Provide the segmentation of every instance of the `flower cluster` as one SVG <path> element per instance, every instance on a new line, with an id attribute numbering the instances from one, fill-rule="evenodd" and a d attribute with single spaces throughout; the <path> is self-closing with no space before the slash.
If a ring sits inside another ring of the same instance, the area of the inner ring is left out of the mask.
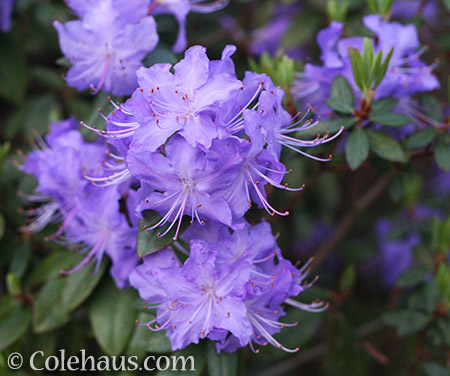
<path id="1" fill-rule="evenodd" d="M 299 114 L 292 116 L 282 108 L 283 91 L 265 75 L 248 72 L 243 81 L 237 80 L 231 57 L 236 47 L 229 46 L 224 49 L 221 60 L 209 61 L 204 47 L 196 46 L 187 50 L 185 58 L 173 67 L 167 64 L 157 64 L 148 69 L 142 68 L 137 72 L 139 86 L 130 98 L 106 117 L 106 130 L 100 130 L 83 123 L 87 127 L 104 137 L 117 149 L 116 161 L 120 160 L 123 164 L 113 167 L 114 172 L 103 177 L 87 177 L 96 183 L 106 185 L 121 183 L 133 177 L 141 183 L 137 193 L 136 208 L 138 216 L 146 209 L 157 210 L 163 218 L 151 229 L 170 223 L 161 235 L 162 237 L 177 223 L 176 239 L 183 215 L 190 215 L 192 222 L 196 220 L 202 224 L 210 220 L 238 229 L 242 224 L 242 218 L 251 205 L 252 200 L 271 214 L 288 215 L 275 209 L 267 201 L 264 189 L 265 184 L 288 190 L 302 190 L 281 183 L 284 176 L 288 171 L 279 159 L 282 146 L 306 155 L 302 148 L 314 146 L 334 139 L 325 135 L 312 140 L 299 140 L 290 134 L 313 127 L 316 123 L 309 120 Z"/>
<path id="2" fill-rule="evenodd" d="M 295 268 L 289 261 L 283 258 L 268 224 L 263 222 L 253 227 L 246 223 L 243 229 L 231 233 L 225 226 L 208 229 L 208 240 L 204 240 L 203 231 L 190 231 L 182 237 L 190 242 L 190 254 L 183 266 L 172 249 L 167 249 L 144 258 L 144 263 L 136 268 L 130 276 L 130 283 L 139 291 L 140 295 L 148 304 L 147 309 L 156 309 L 156 316 L 151 322 L 141 323 L 153 331 L 166 329 L 173 350 L 180 349 L 191 343 L 197 343 L 202 338 L 206 337 L 216 342 L 217 351 L 233 352 L 238 348 L 249 344 L 255 353 L 254 344 L 264 345 L 269 344 L 289 352 L 294 352 L 299 349 L 287 349 L 272 336 L 281 329 L 298 323 L 280 323 L 279 318 L 285 314 L 282 303 L 286 303 L 295 307 L 312 312 L 319 312 L 327 309 L 327 304 L 320 302 L 305 304 L 291 298 L 311 286 L 313 282 L 308 284 L 302 285 L 308 273 L 308 262 L 300 269 Z"/>
<path id="3" fill-rule="evenodd" d="M 24 196 L 29 200 L 43 205 L 24 211 L 27 215 L 35 218 L 22 230 L 30 232 L 38 232 L 50 223 L 62 223 L 57 231 L 47 239 L 57 239 L 70 248 L 80 247 L 86 255 L 80 264 L 68 272 L 74 272 L 91 262 L 96 262 L 96 270 L 100 265 L 103 255 L 107 254 L 113 262 L 111 273 L 119 287 L 128 286 L 128 275 L 138 261 L 135 247 L 137 232 L 137 221 L 131 227 L 125 215 L 119 211 L 119 201 L 121 197 L 117 186 L 95 188 L 84 178 L 84 174 L 93 174 L 106 155 L 104 143 L 86 143 L 77 129 L 78 123 L 73 117 L 71 119 L 52 124 L 51 131 L 44 140 L 37 136 L 37 146 L 32 152 L 25 156 L 22 170 L 34 176 L 39 183 L 34 194 Z M 130 191 L 128 202 L 130 204 L 134 195 L 134 191 Z"/>
<path id="4" fill-rule="evenodd" d="M 185 24 L 186 17 L 189 11 L 209 12 L 222 8 L 227 2 L 220 0 L 212 4 L 192 3 L 188 0 L 162 1 L 136 0 L 101 0 L 97 1 L 85 0 L 71 0 L 66 3 L 80 19 L 62 24 L 56 20 L 54 25 L 59 35 L 60 45 L 63 53 L 72 65 L 67 73 L 66 78 L 68 84 L 80 90 L 91 88 L 94 94 L 101 89 L 116 95 L 130 95 L 137 85 L 135 71 L 143 66 L 142 61 L 147 54 L 155 48 L 159 40 L 155 20 L 150 14 L 165 13 L 173 13 L 176 17 L 180 24 L 179 36 L 174 48 L 177 52 L 181 51 L 186 47 Z"/>
<path id="5" fill-rule="evenodd" d="M 428 66 L 419 59 L 426 49 L 420 47 L 416 28 L 412 25 L 402 25 L 396 22 L 389 22 L 384 20 L 378 15 L 370 15 L 363 18 L 365 26 L 374 33 L 375 52 L 381 50 L 385 57 L 393 47 L 394 48 L 392 56 L 385 76 L 375 91 L 375 99 L 392 96 L 400 100 L 396 110 L 410 117 L 416 122 L 423 123 L 423 116 L 418 115 L 417 105 L 411 96 L 416 93 L 434 90 L 439 87 L 439 82 L 432 72 L 434 65 Z M 318 33 L 317 41 L 321 50 L 321 58 L 323 65 L 306 64 L 303 72 L 294 89 L 295 96 L 301 103 L 313 105 L 318 114 L 325 117 L 331 112 L 325 102 L 329 97 L 331 85 L 336 76 L 341 75 L 345 77 L 351 85 L 355 96 L 356 106 L 362 97 L 361 92 L 354 81 L 351 63 L 348 52 L 349 47 L 355 48 L 361 51 L 363 44 L 363 37 L 352 37 L 342 38 L 344 24 L 334 21 L 329 26 Z"/>
<path id="6" fill-rule="evenodd" d="M 138 87 L 124 104 L 111 103 L 116 107 L 107 117 L 100 113 L 107 123 L 104 130 L 80 122 L 99 136 L 94 143 L 85 143 L 74 119 L 53 124 L 46 140 L 38 139 L 40 146 L 26 156 L 22 170 L 35 176 L 39 183 L 35 194 L 27 197 L 32 201 L 46 204 L 27 212 L 36 218 L 23 230 L 37 232 L 51 222 L 63 222 L 58 231 L 50 237 L 71 247 L 82 246 L 87 255 L 79 265 L 66 273 L 75 271 L 92 261 L 99 265 L 104 253 L 113 261 L 111 272 L 120 288 L 131 283 L 157 312 L 154 320 L 146 324 L 152 330 L 166 329 L 174 351 L 205 337 L 217 342 L 217 350 L 233 351 L 242 346 L 269 343 L 291 352 L 272 337 L 286 324 L 277 322 L 284 313 L 282 302 L 312 312 L 327 309 L 321 301 L 307 305 L 291 299 L 312 284 L 302 284 L 308 273 L 308 263 L 299 270 L 282 257 L 268 224 L 264 222 L 251 228 L 244 217 L 252 201 L 272 214 L 288 215 L 274 209 L 268 202 L 264 188 L 266 184 L 292 191 L 302 190 L 282 183 L 283 176 L 289 172 L 280 160 L 282 146 L 317 160 L 329 160 L 308 155 L 303 149 L 333 140 L 340 132 L 331 137 L 326 134 L 310 140 L 296 139 L 293 133 L 314 127 L 317 123 L 307 118 L 309 113 L 292 115 L 282 108 L 284 92 L 265 75 L 247 72 L 243 81 L 237 79 L 231 57 L 235 50 L 235 46 L 226 46 L 220 60 L 209 60 L 203 47 L 195 46 L 186 51 L 185 58 L 175 65 L 157 64 L 150 68 L 140 68 L 137 72 Z M 136 250 L 138 222 L 145 210 L 156 210 L 162 217 L 154 225 L 140 230 L 164 229 L 157 235 L 162 237 L 175 227 L 172 246 L 145 257 L 140 266 Z M 178 241 L 184 215 L 189 215 L 191 225 Z M 175 249 L 189 256 L 183 265 L 176 256 Z M 190 246 L 186 250 L 181 241 Z"/>

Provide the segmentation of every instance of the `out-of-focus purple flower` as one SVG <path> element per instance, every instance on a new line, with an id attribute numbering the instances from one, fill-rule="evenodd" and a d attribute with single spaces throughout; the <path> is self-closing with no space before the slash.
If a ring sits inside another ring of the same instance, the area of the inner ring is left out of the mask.
<path id="1" fill-rule="evenodd" d="M 385 57 L 392 47 L 394 51 L 386 74 L 375 92 L 375 99 L 391 96 L 400 99 L 409 98 L 416 93 L 434 90 L 439 87 L 439 82 L 432 72 L 434 65 L 428 66 L 419 59 L 425 48 L 420 49 L 417 31 L 413 25 L 402 25 L 396 22 L 387 22 L 378 15 L 370 15 L 363 18 L 365 26 L 375 34 L 375 52 L 382 50 Z M 354 81 L 351 64 L 348 54 L 348 48 L 352 47 L 362 51 L 363 37 L 357 37 L 341 38 L 343 25 L 337 22 L 333 22 L 330 26 L 319 33 L 317 38 L 321 51 L 322 66 L 306 64 L 304 72 L 300 74 L 299 79 L 296 83 L 293 92 L 296 98 L 304 105 L 311 105 L 318 114 L 325 117 L 332 112 L 325 103 L 329 96 L 332 82 L 336 76 L 341 75 L 345 77 L 351 85 L 355 96 L 355 106 L 363 96 Z M 397 110 L 407 114 L 412 115 L 402 106 L 398 106 Z"/>
<path id="2" fill-rule="evenodd" d="M 284 5 L 276 4 L 271 19 L 266 22 L 265 25 L 253 31 L 250 36 L 250 53 L 258 56 L 265 52 L 271 55 L 275 55 L 276 52 L 279 51 L 282 40 L 292 21 L 298 14 L 301 6 L 301 5 L 294 3 L 295 4 Z M 293 57 L 300 57 L 302 52 L 298 49 L 290 49 L 285 53 L 289 56 Z"/>
<path id="3" fill-rule="evenodd" d="M 49 223 L 57 221 L 63 217 L 72 217 L 78 205 L 76 198 L 88 183 L 81 175 L 86 172 L 94 174 L 97 166 L 104 154 L 104 148 L 98 144 L 85 144 L 81 135 L 77 129 L 78 125 L 74 117 L 69 119 L 51 124 L 51 131 L 44 140 L 37 136 L 37 145 L 32 152 L 25 156 L 22 170 L 34 176 L 38 182 L 36 193 L 28 197 L 31 201 L 42 202 L 51 201 L 39 208 L 30 212 L 36 218 L 25 229 L 32 232 L 38 232 Z"/>
<path id="4" fill-rule="evenodd" d="M 14 4 L 16 0 L 1 0 L 0 3 L 0 31 L 3 32 L 7 32 L 10 30 L 11 26 L 11 18 L 14 5 Z"/>
<path id="5" fill-rule="evenodd" d="M 100 187 L 88 185 L 79 198 L 80 203 L 73 220 L 69 222 L 64 230 L 63 243 L 71 248 L 81 247 L 81 252 L 86 254 L 85 258 L 74 268 L 63 273 L 69 274 L 75 272 L 91 262 L 95 262 L 97 271 L 104 254 L 108 254 L 113 263 L 111 273 L 115 280 L 118 287 L 122 288 L 128 286 L 128 277 L 138 262 L 136 250 L 137 226 L 131 228 L 124 214 L 119 212 L 119 201 L 121 197 L 116 186 Z"/>
<path id="6" fill-rule="evenodd" d="M 125 21 L 133 23 L 137 23 L 143 17 L 147 15 L 148 8 L 149 4 L 149 0 L 113 0 L 113 6 L 116 10 L 120 10 L 120 15 Z M 86 16 L 99 2 L 99 0 L 66 0 L 67 5 L 78 17 L 82 18 Z"/>
<path id="7" fill-rule="evenodd" d="M 442 211 L 423 205 L 417 205 L 416 207 L 403 210 L 400 214 L 399 218 L 396 222 L 386 219 L 381 219 L 377 222 L 376 229 L 377 240 L 380 253 L 380 257 L 377 268 L 381 270 L 383 282 L 387 287 L 392 287 L 400 275 L 414 264 L 413 251 L 414 247 L 420 243 L 419 227 L 423 222 L 428 220 L 433 217 L 443 218 Z M 399 232 L 397 223 L 403 224 L 407 223 L 407 231 Z M 393 238 L 395 230 L 398 234 Z"/>
<path id="8" fill-rule="evenodd" d="M 397 18 L 403 20 L 407 20 L 412 18 L 418 15 L 428 23 L 431 24 L 436 20 L 439 11 L 435 0 L 428 0 L 424 1 L 418 0 L 397 0 L 393 2 L 391 9 L 392 9 L 392 17 Z"/>
<path id="9" fill-rule="evenodd" d="M 396 240 L 389 240 L 389 234 L 393 226 L 393 222 L 383 219 L 377 222 L 377 234 L 382 264 L 381 266 L 382 270 L 383 282 L 387 287 L 391 287 L 402 273 L 413 265 L 413 249 L 419 242 L 419 236 L 416 234 L 410 234 L 406 239 Z"/>
<path id="10" fill-rule="evenodd" d="M 79 265 L 65 273 L 75 272 L 90 262 L 96 262 L 97 270 L 105 253 L 114 261 L 111 272 L 119 288 L 128 285 L 128 276 L 139 260 L 135 251 L 137 231 L 137 221 L 130 227 L 124 214 L 119 212 L 119 201 L 121 197 L 118 191 L 118 186 L 102 187 L 95 187 L 83 176 L 87 174 L 94 175 L 106 152 L 105 145 L 101 143 L 86 143 L 77 129 L 78 124 L 74 118 L 51 124 L 51 130 L 44 140 L 37 136 L 38 147 L 24 157 L 23 171 L 33 175 L 39 181 L 35 194 L 23 196 L 31 201 L 43 204 L 38 208 L 25 211 L 33 220 L 21 230 L 31 232 L 38 232 L 50 223 L 61 223 L 59 229 L 46 240 L 56 239 L 70 248 L 79 247 L 87 254 Z M 130 192 L 130 197 L 134 198 L 134 194 Z"/>
<path id="11" fill-rule="evenodd" d="M 70 21 L 64 24 L 55 21 L 54 25 L 59 34 L 60 46 L 65 56 L 73 64 L 66 76 L 67 84 L 81 90 L 91 87 L 96 94 L 101 88 L 116 95 L 129 95 L 137 86 L 135 71 L 142 66 L 141 62 L 145 55 L 155 47 L 158 41 L 158 35 L 156 31 L 156 24 L 152 16 L 148 16 L 137 19 L 132 11 L 123 13 L 119 9 L 120 2 L 112 0 L 101 0 L 84 9 L 79 11 L 84 17 L 80 20 Z"/>
<path id="12" fill-rule="evenodd" d="M 264 222 L 253 227 L 248 225 L 232 234 L 225 227 L 217 229 L 217 240 L 209 242 L 201 239 L 190 238 L 190 255 L 182 266 L 172 251 L 167 249 L 144 258 L 144 264 L 135 268 L 130 277 L 130 284 L 137 289 L 149 308 L 157 308 L 157 315 L 154 320 L 143 324 L 152 330 L 166 330 L 174 350 L 182 348 L 191 343 L 197 343 L 203 336 L 216 341 L 218 351 L 233 351 L 248 344 L 254 349 L 253 343 L 264 345 L 268 343 L 289 352 L 294 352 L 299 349 L 287 349 L 272 336 L 282 328 L 296 324 L 285 324 L 278 321 L 284 313 L 282 303 L 313 312 L 320 312 L 328 307 L 322 302 L 304 304 L 291 299 L 312 284 L 302 285 L 301 282 L 306 278 L 308 263 L 298 270 L 288 261 L 282 258 L 268 224 Z"/>

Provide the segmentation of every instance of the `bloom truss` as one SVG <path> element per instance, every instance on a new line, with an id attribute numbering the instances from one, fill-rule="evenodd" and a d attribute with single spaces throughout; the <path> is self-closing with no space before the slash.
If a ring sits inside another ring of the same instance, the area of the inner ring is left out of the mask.
<path id="1" fill-rule="evenodd" d="M 83 245 L 87 256 L 75 270 L 90 262 L 99 263 L 105 253 L 113 260 L 112 274 L 120 288 L 130 284 L 137 289 L 149 308 L 156 311 L 154 320 L 144 324 L 151 330 L 165 330 L 175 351 L 206 337 L 216 343 L 217 351 L 233 351 L 248 344 L 256 351 L 255 346 L 269 343 L 286 351 L 299 350 L 286 348 L 273 337 L 280 329 L 291 324 L 278 322 L 284 314 L 283 303 L 312 312 L 326 310 L 324 302 L 305 304 L 292 299 L 315 282 L 305 283 L 310 261 L 298 269 L 282 256 L 269 225 L 265 221 L 252 227 L 243 217 L 253 203 L 273 215 L 286 215 L 290 213 L 276 210 L 269 202 L 265 192 L 266 185 L 290 191 L 298 191 L 304 187 L 291 188 L 282 180 L 289 171 L 280 160 L 282 147 L 317 160 L 330 160 L 309 155 L 304 149 L 333 140 L 342 130 L 329 138 L 328 134 L 309 140 L 297 139 L 294 133 L 314 127 L 317 123 L 307 118 L 309 113 L 290 115 L 282 106 L 284 92 L 265 75 L 247 72 L 243 81 L 237 79 L 231 57 L 235 50 L 235 46 L 226 46 L 220 60 L 209 60 L 204 47 L 194 46 L 186 51 L 185 58 L 175 65 L 161 64 L 137 70 L 138 87 L 124 104 L 112 102 L 114 110 L 106 116 L 100 111 L 106 123 L 104 130 L 80 122 L 100 136 L 94 143 L 86 143 L 75 128 L 73 119 L 54 125 L 46 140 L 39 140 L 40 147 L 24 157 L 23 170 L 34 175 L 39 183 L 34 195 L 29 196 L 29 200 L 46 202 L 43 206 L 28 213 L 36 218 L 24 230 L 39 231 L 49 222 L 62 222 L 60 229 L 51 237 L 70 246 Z M 161 218 L 146 230 L 160 229 L 158 236 L 166 236 L 172 230 L 172 243 L 166 249 L 145 257 L 140 265 L 135 251 L 138 221 L 146 210 L 157 211 Z M 188 217 L 191 224 L 181 235 L 183 217 Z M 179 261 L 183 253 L 186 262 Z"/>

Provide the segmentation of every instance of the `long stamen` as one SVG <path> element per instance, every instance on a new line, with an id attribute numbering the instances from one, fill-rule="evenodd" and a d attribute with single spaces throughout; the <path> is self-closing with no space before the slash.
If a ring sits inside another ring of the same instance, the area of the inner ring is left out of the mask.
<path id="1" fill-rule="evenodd" d="M 287 352 L 293 353 L 299 351 L 299 348 L 291 349 L 287 348 L 279 343 L 258 321 L 259 317 L 249 312 L 248 316 L 250 321 L 254 326 L 261 334 L 264 338 L 268 340 L 273 346 L 281 349 Z"/>
<path id="2" fill-rule="evenodd" d="M 100 91 L 104 84 L 106 77 L 110 60 L 111 59 L 111 55 L 108 54 L 106 57 L 106 60 L 104 69 L 99 83 L 97 87 L 95 87 L 92 83 L 91 86 L 92 94 L 96 94 Z"/>

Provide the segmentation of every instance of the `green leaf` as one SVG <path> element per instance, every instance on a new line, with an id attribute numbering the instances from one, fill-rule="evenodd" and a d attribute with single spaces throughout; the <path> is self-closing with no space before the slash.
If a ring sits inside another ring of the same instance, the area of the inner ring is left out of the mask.
<path id="1" fill-rule="evenodd" d="M 345 154 L 347 162 L 351 169 L 354 170 L 358 168 L 367 158 L 369 154 L 369 139 L 366 132 L 363 128 L 359 127 L 355 127 L 351 132 L 347 140 L 345 147 Z"/>
<path id="2" fill-rule="evenodd" d="M 377 100 L 372 103 L 371 108 L 371 113 L 373 114 L 378 113 L 382 113 L 391 112 L 396 106 L 398 102 L 399 101 L 395 98 L 391 97 L 385 97 L 387 98 L 382 98 Z"/>
<path id="3" fill-rule="evenodd" d="M 89 306 L 89 318 L 96 340 L 105 353 L 112 356 L 121 354 L 128 342 L 134 329 L 137 313 L 134 307 L 134 302 L 136 298 L 135 292 L 130 289 L 118 289 L 109 277 L 96 291 L 91 300 Z"/>
<path id="4" fill-rule="evenodd" d="M 429 129 L 424 129 L 417 131 L 407 138 L 409 139 L 406 140 L 406 144 L 410 149 L 417 148 L 422 148 L 428 146 L 439 134 L 439 133 L 436 129 L 428 128 Z"/>
<path id="5" fill-rule="evenodd" d="M 350 85 L 346 79 L 342 76 L 338 76 L 334 78 L 330 91 L 330 97 L 326 102 L 329 107 L 338 112 L 349 114 L 353 113 L 354 96 Z"/>
<path id="6" fill-rule="evenodd" d="M 373 46 L 372 42 L 369 38 L 365 37 L 363 39 L 363 57 L 362 55 L 363 63 L 363 68 L 365 73 L 364 80 L 367 86 L 370 88 L 373 80 L 370 79 L 371 71 L 373 71 L 374 55 Z"/>
<path id="7" fill-rule="evenodd" d="M 400 275 L 395 284 L 399 287 L 411 287 L 416 285 L 423 281 L 430 272 L 425 266 L 417 266 L 407 270 Z"/>
<path id="8" fill-rule="evenodd" d="M 17 246 L 10 248 L 11 253 L 13 253 L 10 263 L 10 271 L 15 273 L 21 278 L 23 277 L 32 257 L 32 253 L 30 244 L 29 240 L 21 239 L 21 242 Z"/>
<path id="9" fill-rule="evenodd" d="M 238 363 L 237 358 L 237 352 L 231 353 L 222 352 L 218 355 L 214 342 L 210 341 L 208 342 L 207 363 L 207 367 L 210 375 L 219 376 L 233 376 L 237 375 L 237 367 Z"/>
<path id="10" fill-rule="evenodd" d="M 399 162 L 404 162 L 407 157 L 405 152 L 401 146 L 398 142 L 387 135 L 380 131 L 373 130 L 369 130 L 369 139 L 371 148 L 376 154 L 382 158 L 390 161 Z"/>
<path id="11" fill-rule="evenodd" d="M 0 299 L 0 351 L 2 351 L 15 342 L 24 335 L 28 328 L 31 320 L 31 313 L 29 308 L 25 308 L 15 299 L 9 296 L 2 296 Z"/>
<path id="12" fill-rule="evenodd" d="M 64 325 L 70 318 L 67 314 L 62 304 L 62 293 L 64 286 L 64 281 L 62 277 L 58 277 L 50 280 L 42 287 L 34 303 L 33 310 L 33 331 L 36 333 L 44 333 Z"/>
<path id="13" fill-rule="evenodd" d="M 157 228 L 152 230 L 146 230 L 156 224 L 161 218 L 157 212 L 151 210 L 147 210 L 143 212 L 144 219 L 140 220 L 137 241 L 137 252 L 139 257 L 141 258 L 147 255 L 160 251 L 170 245 L 174 240 L 177 226 L 174 226 L 167 234 L 162 237 L 157 235 L 161 232 L 161 228 Z M 178 236 L 180 236 L 188 226 L 188 222 L 184 221 L 181 226 Z"/>
<path id="14" fill-rule="evenodd" d="M 393 112 L 385 113 L 381 113 L 377 112 L 379 113 L 371 113 L 369 116 L 371 121 L 377 124 L 394 127 L 398 127 L 406 125 L 411 123 L 411 121 L 407 116 L 397 113 L 391 113 Z"/>
<path id="15" fill-rule="evenodd" d="M 65 277 L 65 285 L 62 294 L 62 302 L 65 312 L 70 312 L 79 306 L 89 297 L 101 278 L 106 268 L 106 262 L 103 261 L 97 273 L 93 275 L 96 265 L 82 267 L 82 269 Z"/>
<path id="16" fill-rule="evenodd" d="M 436 144 L 434 148 L 434 156 L 436 163 L 440 169 L 441 169 L 445 172 L 450 172 L 450 145 L 445 142 L 446 141 L 440 140 L 436 143 Z"/>
<path id="17" fill-rule="evenodd" d="M 399 336 L 406 335 L 415 333 L 419 331 L 424 328 L 430 322 L 431 318 L 428 314 L 423 313 L 404 309 L 405 310 L 400 310 L 388 312 L 382 315 L 382 321 L 386 324 L 390 326 L 396 327 Z"/>
<path id="18" fill-rule="evenodd" d="M 393 53 L 393 48 L 391 48 L 391 49 L 383 62 L 378 72 L 376 72 L 376 78 L 375 89 L 380 84 L 386 73 L 389 65 L 389 63 Z"/>
<path id="19" fill-rule="evenodd" d="M 25 288 L 28 288 L 35 284 L 41 283 L 47 279 L 51 278 L 58 275 L 61 270 L 65 270 L 76 265 L 82 260 L 83 256 L 76 252 L 70 251 L 64 250 L 66 251 L 57 251 L 53 253 L 40 262 L 31 275 L 25 282 Z"/>
<path id="20" fill-rule="evenodd" d="M 21 282 L 19 277 L 13 272 L 9 272 L 6 276 L 6 282 L 8 294 L 12 296 L 16 296 L 21 295 L 22 291 Z"/>
<path id="21" fill-rule="evenodd" d="M 126 351 L 126 356 L 137 356 L 139 360 L 143 360 L 146 353 L 150 352 L 158 354 L 171 353 L 171 346 L 169 341 L 165 335 L 165 331 L 153 332 L 144 326 L 136 325 Z M 140 312 L 138 318 L 138 322 L 144 323 L 153 320 L 153 315 L 144 312 Z M 163 340 L 155 341 L 154 336 L 159 338 L 163 335 Z M 152 349 L 148 348 L 150 343 L 152 343 Z M 156 351 L 152 351 L 154 347 Z"/>
<path id="22" fill-rule="evenodd" d="M 354 78 L 355 82 L 362 92 L 363 90 L 364 92 L 364 68 L 362 58 L 360 54 L 359 50 L 349 47 L 348 52 L 349 57 L 351 62 L 353 73 Z"/>

